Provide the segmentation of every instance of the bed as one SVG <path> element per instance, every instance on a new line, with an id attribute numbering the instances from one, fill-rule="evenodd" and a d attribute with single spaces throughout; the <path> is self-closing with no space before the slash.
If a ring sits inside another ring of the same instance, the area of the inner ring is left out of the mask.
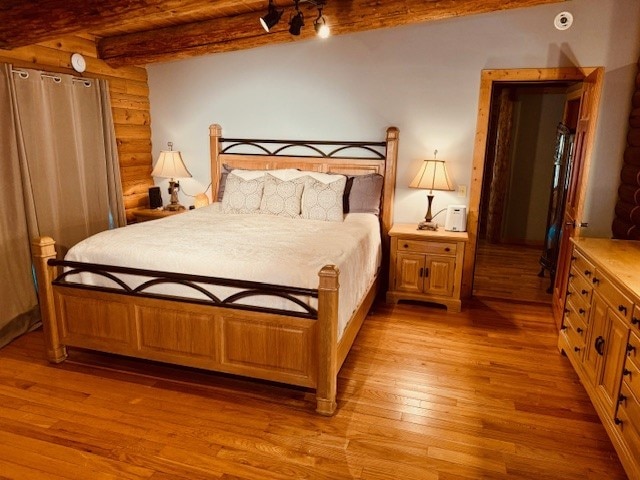
<path id="1" fill-rule="evenodd" d="M 340 223 L 274 217 L 270 215 L 224 215 L 220 203 L 178 215 L 99 234 L 72 248 L 64 261 L 56 258 L 55 240 L 43 236 L 32 243 L 48 360 L 55 363 L 64 361 L 70 346 L 222 372 L 315 389 L 317 413 L 331 416 L 336 410 L 337 375 L 386 276 L 384 270 L 388 260 L 388 231 L 391 227 L 399 130 L 390 126 L 383 142 L 351 142 L 270 140 L 223 138 L 220 125 L 210 126 L 212 198 L 216 199 L 231 171 L 267 171 L 271 174 L 296 170 L 353 177 L 382 175 L 379 215 L 348 213 Z M 269 247 L 269 252 L 258 247 L 275 233 L 285 237 L 301 236 L 295 245 L 277 239 L 280 250 Z M 178 247 L 162 253 L 159 237 L 180 238 Z M 149 245 L 130 258 L 124 254 L 146 239 Z M 199 258 L 194 245 L 211 248 Z M 242 273 L 242 262 L 250 273 Z M 370 254 L 358 255 L 369 248 Z"/>

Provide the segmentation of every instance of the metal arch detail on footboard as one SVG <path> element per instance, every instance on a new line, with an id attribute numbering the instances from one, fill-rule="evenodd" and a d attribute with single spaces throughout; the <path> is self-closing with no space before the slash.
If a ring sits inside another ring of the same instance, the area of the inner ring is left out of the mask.
<path id="1" fill-rule="evenodd" d="M 220 307 L 280 314 L 309 319 L 318 319 L 318 311 L 295 296 L 296 295 L 318 298 L 318 290 L 269 284 L 260 282 L 248 281 L 160 271 L 50 259 L 48 265 L 70 269 L 60 274 L 52 281 L 53 285 L 73 288 L 108 292 L 141 297 L 178 300 L 190 303 L 219 306 Z M 268 296 L 282 298 L 303 309 L 304 312 L 235 303 L 239 300 L 259 296 Z M 175 295 L 152 293 L 147 289 L 161 284 L 171 284 L 180 285 L 194 290 L 204 295 L 207 299 L 192 298 Z M 109 287 L 89 285 L 69 281 L 67 277 L 82 273 L 89 273 L 107 278 L 115 283 L 118 287 Z M 206 285 L 237 288 L 242 290 L 222 299 L 201 286 Z M 125 281 L 113 274 L 123 274 L 151 278 L 136 287 L 129 286 Z"/>

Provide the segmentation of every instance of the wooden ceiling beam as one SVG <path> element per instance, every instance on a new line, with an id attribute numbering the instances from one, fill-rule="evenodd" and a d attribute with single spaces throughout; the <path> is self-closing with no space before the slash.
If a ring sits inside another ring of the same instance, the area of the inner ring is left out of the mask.
<path id="1" fill-rule="evenodd" d="M 177 12 L 186 12 L 198 9 L 207 8 L 219 11 L 234 4 L 234 0 L 228 0 L 213 2 L 213 0 L 44 0 L 36 1 L 14 0 L 2 0 L 0 4 L 0 48 L 9 49 L 30 45 L 59 38 L 68 35 L 105 29 L 118 25 L 135 23 L 146 18 L 167 17 L 171 18 Z"/>
<path id="2" fill-rule="evenodd" d="M 148 31 L 103 38 L 98 43 L 99 56 L 111 66 L 138 65 L 186 58 L 206 54 L 225 52 L 251 48 L 269 44 L 289 42 L 314 36 L 313 21 L 317 12 L 310 4 L 301 4 L 306 24 L 298 38 L 289 34 L 287 22 L 290 8 L 286 11 L 278 25 L 267 35 L 260 26 L 258 20 L 263 13 L 244 14 L 231 17 L 219 18 Z M 332 35 L 336 35 L 404 25 L 467 15 L 562 2 L 567 0 L 389 0 L 385 1 L 369 0 L 352 0 L 348 1 L 328 0 L 323 12 L 331 28 Z"/>

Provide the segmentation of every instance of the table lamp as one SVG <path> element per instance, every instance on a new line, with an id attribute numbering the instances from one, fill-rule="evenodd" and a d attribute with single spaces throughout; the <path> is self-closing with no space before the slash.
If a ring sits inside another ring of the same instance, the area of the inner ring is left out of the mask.
<path id="1" fill-rule="evenodd" d="M 448 191 L 453 191 L 454 189 L 447 173 L 444 160 L 436 160 L 437 150 L 434 150 L 434 159 L 428 160 L 424 160 L 419 171 L 410 184 L 409 187 L 413 188 L 428 189 L 430 193 L 427 195 L 428 201 L 428 208 L 425 216 L 425 220 L 418 225 L 418 229 L 427 229 L 427 224 L 431 224 L 433 218 L 432 213 L 433 190 Z"/>
<path id="2" fill-rule="evenodd" d="M 172 142 L 168 142 L 169 150 L 161 151 L 157 162 L 151 174 L 153 176 L 170 179 L 168 192 L 170 193 L 170 204 L 163 208 L 166 210 L 174 211 L 186 209 L 178 201 L 179 182 L 174 179 L 179 178 L 191 178 L 192 176 L 185 166 L 180 151 L 172 151 Z"/>

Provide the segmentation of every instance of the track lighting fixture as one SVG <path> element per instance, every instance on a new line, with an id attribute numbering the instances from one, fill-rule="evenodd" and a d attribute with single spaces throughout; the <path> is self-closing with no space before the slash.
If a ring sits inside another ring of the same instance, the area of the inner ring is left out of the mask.
<path id="1" fill-rule="evenodd" d="M 291 18 L 289 22 L 289 33 L 296 36 L 300 35 L 301 29 L 304 25 L 304 18 L 302 13 L 299 9 L 299 0 L 296 0 L 295 3 L 296 15 Z"/>
<path id="2" fill-rule="evenodd" d="M 327 0 L 295 0 L 295 13 L 290 17 L 289 24 L 289 34 L 299 36 L 304 25 L 304 16 L 299 7 L 299 3 L 309 3 L 318 8 L 318 15 L 314 22 L 314 28 L 317 35 L 321 38 L 326 38 L 330 36 L 330 30 L 323 15 L 322 10 Z M 273 0 L 269 0 L 268 13 L 260 18 L 260 23 L 266 32 L 270 32 L 275 25 L 279 22 L 284 10 L 278 10 Z"/>
<path id="3" fill-rule="evenodd" d="M 316 33 L 319 37 L 324 39 L 330 37 L 330 29 L 326 22 L 322 12 L 323 4 L 318 4 L 318 17 L 314 21 L 314 26 Z"/>
<path id="4" fill-rule="evenodd" d="M 268 13 L 264 16 L 260 18 L 260 22 L 265 31 L 268 32 L 278 23 L 284 11 L 285 10 L 278 10 L 273 2 L 273 0 L 269 0 Z"/>

